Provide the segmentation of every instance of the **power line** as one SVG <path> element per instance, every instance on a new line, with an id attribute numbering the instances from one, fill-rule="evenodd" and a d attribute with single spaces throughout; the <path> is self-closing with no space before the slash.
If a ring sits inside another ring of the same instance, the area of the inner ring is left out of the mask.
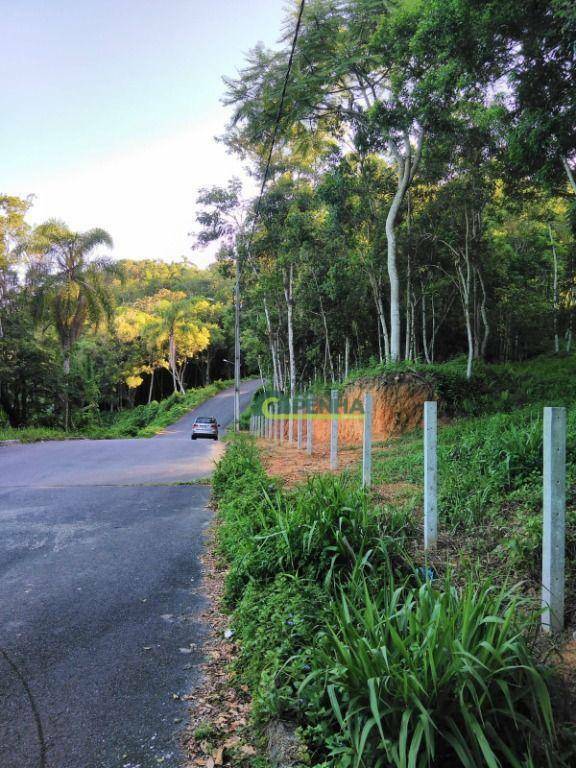
<path id="1" fill-rule="evenodd" d="M 305 0 L 301 0 L 287 67 L 284 79 L 282 91 L 273 129 L 265 170 L 255 211 L 249 243 L 251 244 L 254 233 L 257 218 L 258 218 L 265 187 L 268 179 L 273 151 L 276 140 L 284 106 L 287 88 L 291 72 L 296 45 L 300 30 L 305 2 Z"/>

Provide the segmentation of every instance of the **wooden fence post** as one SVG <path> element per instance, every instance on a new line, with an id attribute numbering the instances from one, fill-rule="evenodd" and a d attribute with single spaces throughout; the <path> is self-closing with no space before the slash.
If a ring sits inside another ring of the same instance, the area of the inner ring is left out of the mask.
<path id="1" fill-rule="evenodd" d="M 367 488 L 371 487 L 372 448 L 372 424 L 373 402 L 371 393 L 366 393 L 364 397 L 364 419 L 363 442 L 363 456 L 362 479 L 362 487 Z"/>
<path id="2" fill-rule="evenodd" d="M 424 403 L 424 543 L 425 549 L 431 550 L 436 548 L 438 524 L 437 517 L 437 402 L 429 401 Z"/>
<path id="3" fill-rule="evenodd" d="M 562 407 L 545 407 L 544 412 L 543 439 L 543 543 L 542 566 L 542 625 L 544 630 L 550 632 L 561 632 L 564 626 L 565 582 L 565 516 L 566 494 L 566 409 Z"/>
<path id="4" fill-rule="evenodd" d="M 330 429 L 330 468 L 333 470 L 337 469 L 338 463 L 338 390 L 331 390 Z"/>

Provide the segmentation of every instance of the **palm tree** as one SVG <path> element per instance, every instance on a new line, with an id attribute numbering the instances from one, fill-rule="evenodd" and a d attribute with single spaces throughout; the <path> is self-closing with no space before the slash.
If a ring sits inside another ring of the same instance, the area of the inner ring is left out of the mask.
<path id="1" fill-rule="evenodd" d="M 102 245 L 112 247 L 114 241 L 104 229 L 96 228 L 83 233 L 72 232 L 62 221 L 50 220 L 33 229 L 29 237 L 18 248 L 27 256 L 30 262 L 26 280 L 33 293 L 36 317 L 41 318 L 49 317 L 54 325 L 62 352 L 65 383 L 64 399 L 65 429 L 69 428 L 69 402 L 68 381 L 73 348 L 88 324 L 96 326 L 105 319 L 109 320 L 112 315 L 112 301 L 106 277 L 113 271 L 113 266 L 108 258 L 91 256 L 95 249 Z"/>

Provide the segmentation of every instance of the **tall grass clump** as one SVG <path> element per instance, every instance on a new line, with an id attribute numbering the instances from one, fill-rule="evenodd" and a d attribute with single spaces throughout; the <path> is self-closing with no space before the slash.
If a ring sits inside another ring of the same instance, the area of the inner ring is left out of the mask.
<path id="1" fill-rule="evenodd" d="M 258 721 L 279 717 L 300 726 L 308 747 L 308 764 L 321 768 L 528 768 L 571 765 L 560 757 L 546 671 L 537 663 L 530 606 L 516 590 L 478 579 L 477 567 L 462 564 L 454 581 L 450 574 L 439 580 L 429 567 L 415 567 L 405 553 L 416 534 L 410 511 L 380 505 L 349 476 L 317 476 L 289 490 L 267 476 L 251 436 L 234 436 L 215 474 L 214 492 L 219 512 L 218 543 L 229 565 L 226 596 L 240 650 L 234 668 L 239 681 L 250 688 Z M 516 473 L 515 456 L 524 450 L 530 457 L 539 449 L 523 436 L 510 435 L 507 440 L 510 457 L 503 471 L 506 476 Z M 501 426 L 496 421 L 491 426 L 495 436 Z"/>
<path id="2" fill-rule="evenodd" d="M 317 741 L 320 736 L 330 759 L 329 765 L 380 768 L 429 768 L 433 766 L 462 766 L 466 768 L 492 768 L 554 765 L 555 732 L 550 697 L 543 672 L 534 662 L 526 639 L 532 626 L 526 606 L 515 590 L 495 587 L 488 582 L 476 585 L 471 580 L 461 591 L 447 580 L 437 586 L 429 580 L 418 586 L 396 585 L 392 573 L 383 588 L 375 592 L 365 579 L 342 591 L 315 652 L 313 671 L 303 685 L 301 695 L 316 703 L 310 719 L 322 712 L 322 726 L 314 731 Z"/>
<path id="3" fill-rule="evenodd" d="M 241 435 L 233 441 L 215 474 L 213 482 L 214 495 L 218 503 L 221 521 L 219 540 L 221 549 L 232 562 L 228 577 L 228 597 L 233 604 L 250 581 L 264 582 L 273 580 L 278 573 L 294 574 L 301 578 L 328 584 L 335 575 L 352 572 L 359 560 L 368 562 L 375 568 L 381 558 L 390 558 L 400 566 L 402 562 L 402 543 L 411 528 L 406 514 L 383 509 L 371 504 L 368 495 L 349 478 L 330 476 L 316 476 L 294 490 L 284 491 L 267 477 L 258 457 L 253 441 Z"/>

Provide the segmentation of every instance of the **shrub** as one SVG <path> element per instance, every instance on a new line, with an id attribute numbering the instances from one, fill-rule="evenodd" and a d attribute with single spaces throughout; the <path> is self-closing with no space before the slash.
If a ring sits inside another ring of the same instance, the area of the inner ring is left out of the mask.
<path id="1" fill-rule="evenodd" d="M 314 583 L 291 575 L 280 573 L 268 584 L 249 582 L 235 610 L 233 625 L 240 647 L 239 657 L 235 663 L 235 671 L 240 682 L 249 685 L 253 693 L 255 716 L 297 717 L 299 711 L 297 689 L 310 670 L 308 655 L 313 644 L 314 636 L 322 625 L 328 598 L 327 593 Z"/>
<path id="2" fill-rule="evenodd" d="M 471 580 L 461 592 L 447 581 L 437 587 L 429 581 L 417 587 L 396 586 L 391 573 L 386 586 L 375 593 L 365 580 L 342 592 L 313 658 L 314 671 L 303 685 L 303 694 L 325 706 L 316 708 L 323 716 L 322 729 L 315 734 L 323 736 L 334 765 L 409 768 L 427 768 L 433 765 L 459 765 L 468 768 L 507 766 L 519 768 L 535 756 L 537 744 L 539 765 L 554 765 L 553 751 L 555 736 L 549 692 L 541 670 L 533 662 L 524 634 L 531 628 L 524 605 L 515 590 L 499 589 L 486 582 L 476 586 Z M 314 686 L 321 691 L 307 693 Z"/>

